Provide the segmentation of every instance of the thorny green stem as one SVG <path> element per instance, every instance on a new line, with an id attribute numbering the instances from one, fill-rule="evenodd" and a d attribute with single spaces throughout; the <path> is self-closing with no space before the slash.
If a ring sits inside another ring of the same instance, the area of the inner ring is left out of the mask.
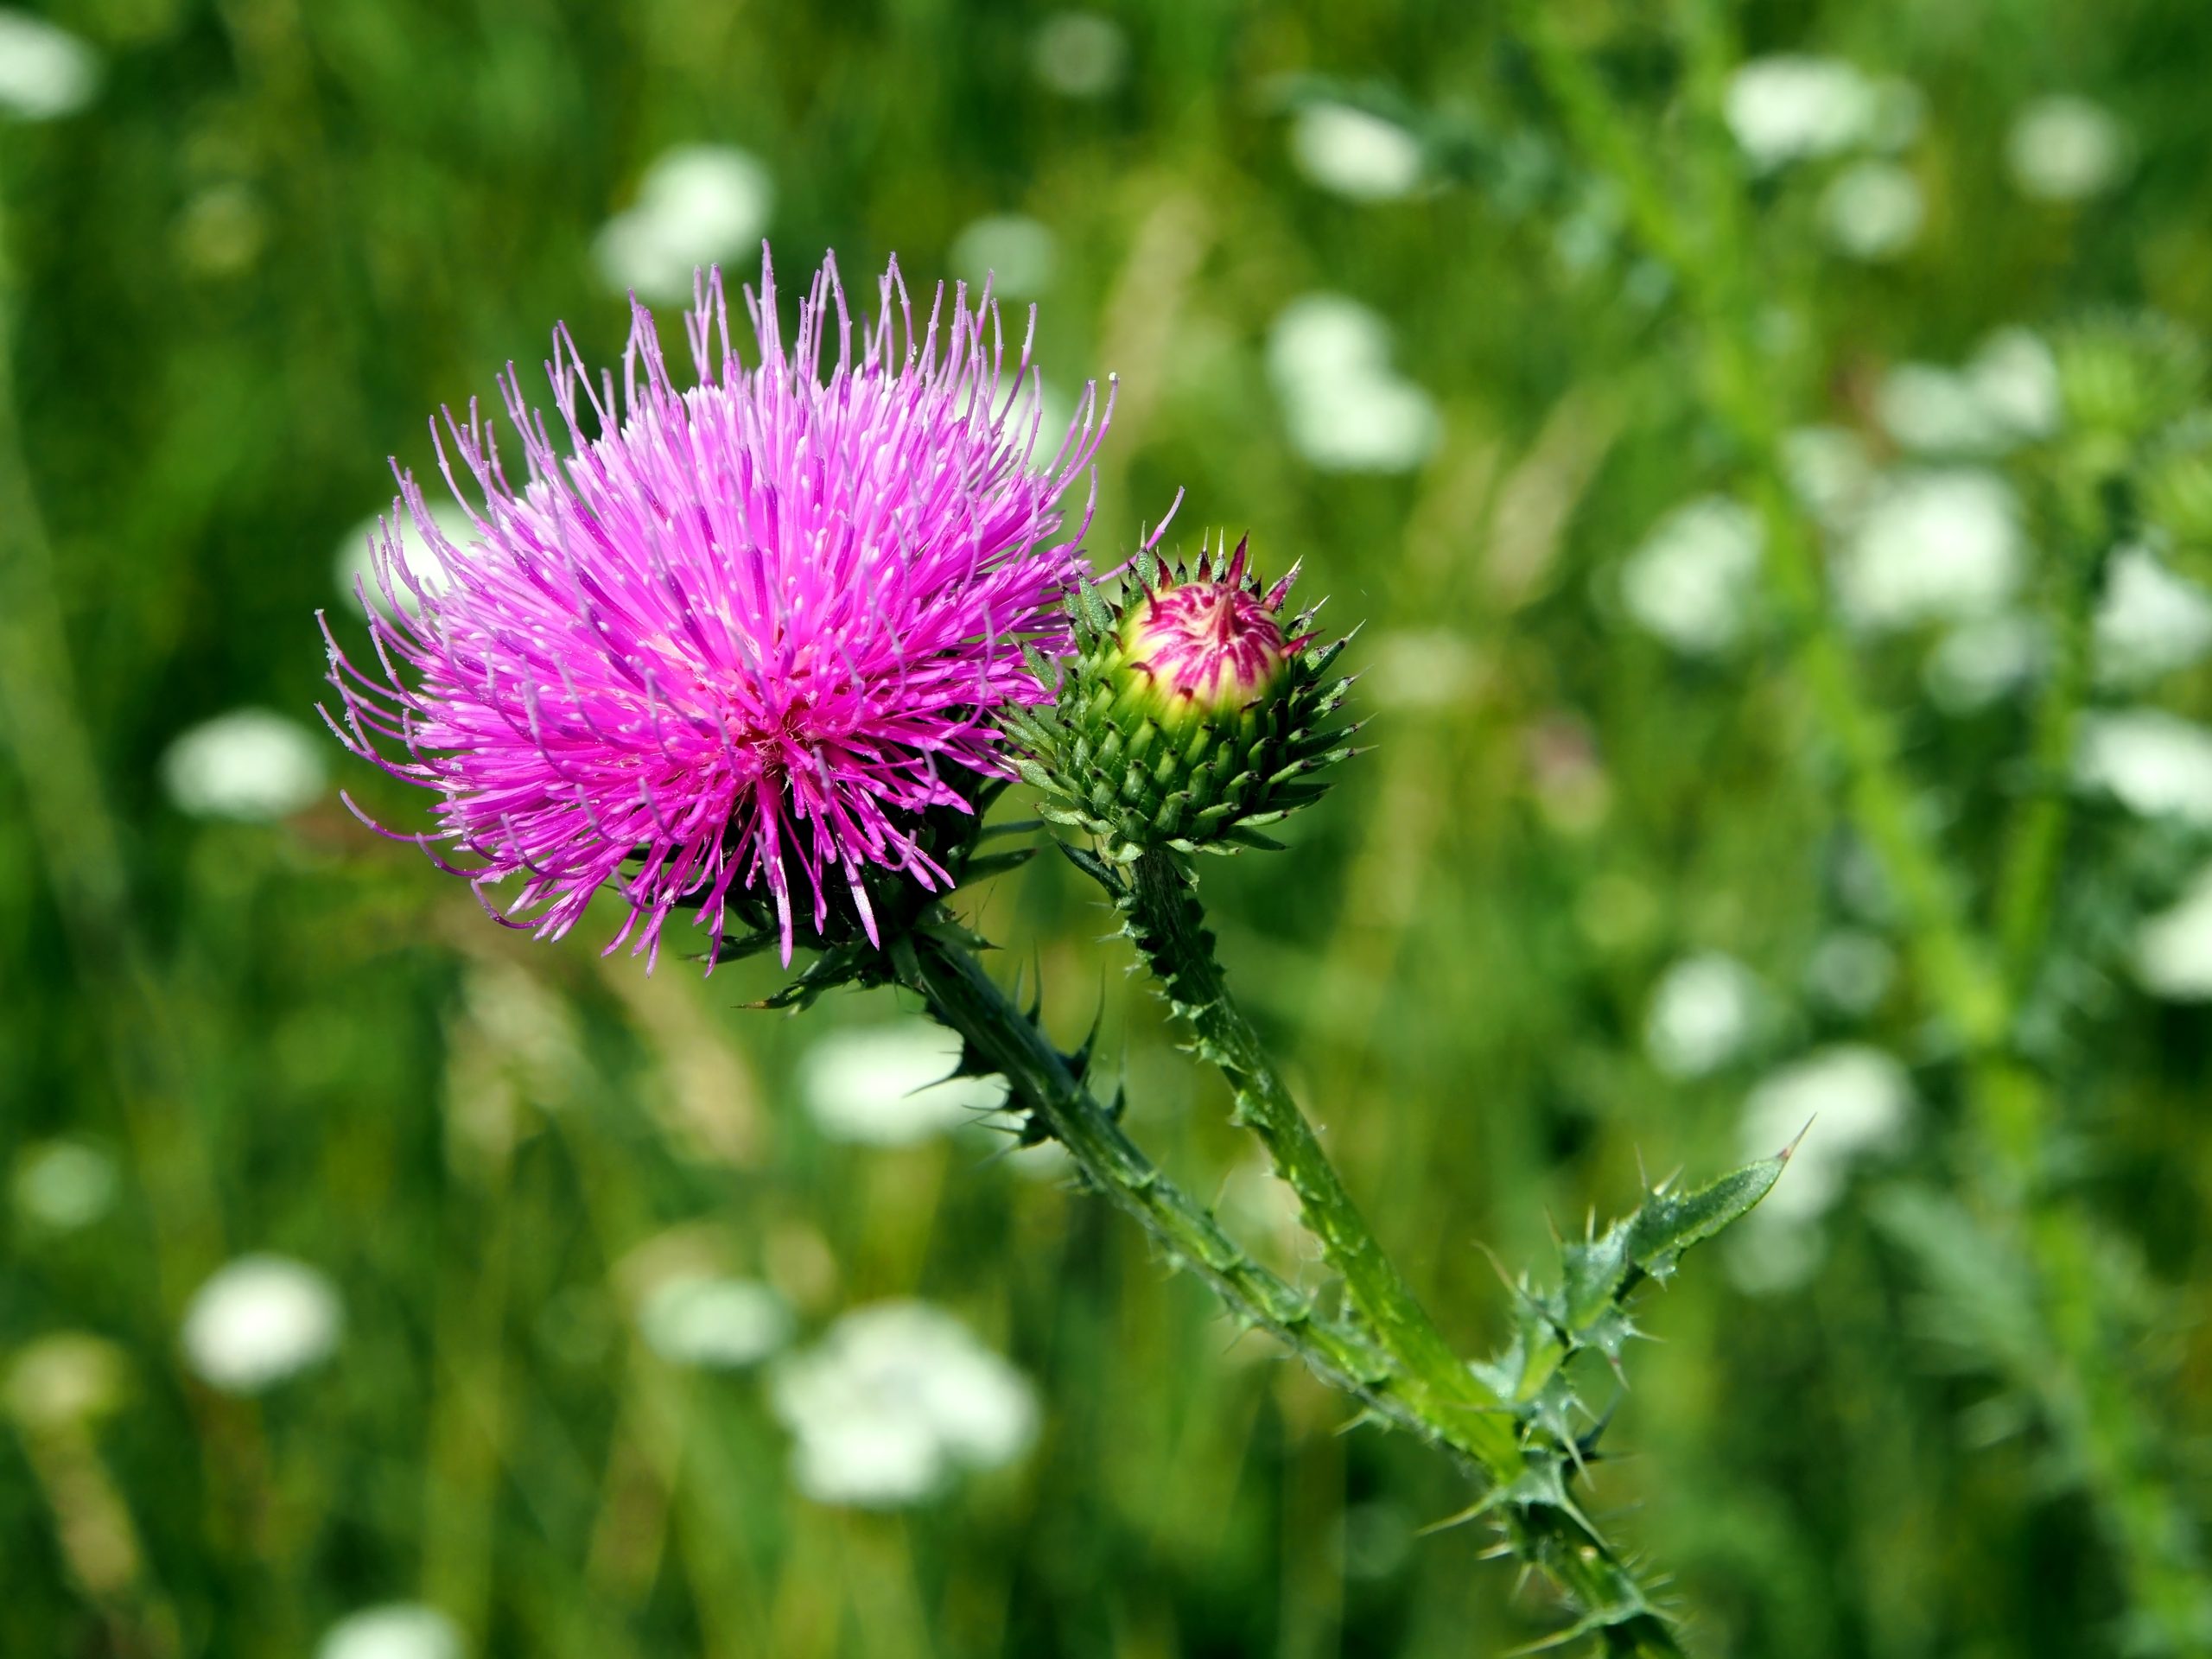
<path id="1" fill-rule="evenodd" d="M 1236 1316 L 1269 1331 L 1327 1380 L 1353 1395 L 1372 1411 L 1433 1441 L 1446 1439 L 1402 1397 L 1386 1355 L 1369 1337 L 1320 1313 L 1304 1295 L 1253 1260 L 1224 1231 L 1211 1214 L 1187 1198 L 1145 1156 L 1073 1072 L 1068 1059 L 988 976 L 969 949 L 945 932 L 925 927 L 891 947 L 903 983 L 922 996 L 931 1014 L 1005 1077 L 1011 1090 L 1065 1148 L 1089 1183 L 1140 1223 L 1172 1261 L 1205 1279 Z"/>
<path id="2" fill-rule="evenodd" d="M 1510 1498 L 1526 1459 L 1517 1433 L 1498 1397 L 1449 1345 L 1382 1248 L 1344 1185 L 1254 1027 L 1228 988 L 1195 892 L 1195 876 L 1181 855 L 1158 849 L 1140 855 L 1123 877 L 1100 865 L 1109 893 L 1128 919 L 1129 934 L 1177 1014 L 1196 1032 L 1200 1054 L 1220 1070 L 1236 1093 L 1235 1119 L 1262 1141 L 1276 1173 L 1297 1196 L 1303 1217 L 1363 1326 L 1374 1332 L 1427 1416 L 1452 1424 Z M 1675 1652 L 1674 1635 L 1636 1573 L 1578 1513 L 1541 1503 L 1507 1503 L 1500 1512 L 1511 1551 L 1557 1579 L 1584 1618 L 1569 1634 L 1598 1637 L 1616 1652 Z"/>
<path id="3" fill-rule="evenodd" d="M 1506 1418 L 1473 1402 L 1488 1397 L 1407 1294 L 1405 1301 L 1433 1338 L 1445 1371 L 1414 1372 L 1369 1332 L 1322 1315 L 1302 1294 L 1255 1262 L 1154 1166 L 1090 1094 L 1065 1056 L 990 978 L 955 929 L 941 923 L 922 926 L 891 947 L 901 982 L 921 996 L 931 1014 L 1006 1077 L 1014 1096 L 1065 1147 L 1090 1184 L 1141 1224 L 1173 1262 L 1204 1277 L 1236 1316 L 1270 1331 L 1325 1379 L 1351 1394 L 1373 1414 L 1446 1450 L 1484 1491 L 1516 1556 L 1552 1577 L 1578 1611 L 1580 1621 L 1563 1636 L 1590 1635 L 1616 1655 L 1678 1655 L 1675 1634 L 1632 1570 L 1569 1513 L 1554 1506 L 1510 1502 L 1523 1459 Z M 1397 1276 L 1368 1235 L 1369 1269 Z M 1311 1154 L 1331 1185 L 1336 1181 L 1316 1143 Z M 1366 1230 L 1345 1199 L 1351 1223 Z"/>
<path id="4" fill-rule="evenodd" d="M 1136 944 L 1178 1014 L 1196 1031 L 1201 1055 L 1221 1070 L 1236 1092 L 1236 1120 L 1263 1142 L 1276 1173 L 1294 1192 L 1328 1265 L 1341 1277 L 1351 1306 L 1398 1366 L 1420 1381 L 1435 1408 L 1460 1415 L 1493 1465 L 1510 1471 L 1520 1460 L 1516 1439 L 1501 1402 L 1451 1348 L 1384 1251 L 1328 1160 L 1314 1132 L 1270 1059 L 1255 1029 L 1230 995 L 1192 891 L 1192 877 L 1180 856 L 1156 849 L 1137 858 L 1119 900 Z"/>
<path id="5" fill-rule="evenodd" d="M 1929 1002 L 1953 1029 L 1967 1058 L 1969 1119 L 1991 1160 L 1977 1194 L 1986 1210 L 2019 1236 L 2035 1271 L 2054 1363 L 2013 1381 L 2037 1399 L 2084 1475 L 2141 1621 L 2175 1652 L 2203 1652 L 2206 1589 L 2184 1511 L 2151 1464 L 2143 1413 L 2113 1361 L 2113 1337 L 2097 1312 L 2094 1243 L 2083 1217 L 2048 1188 L 2044 1164 L 2056 1107 L 2048 1082 L 2008 1052 L 2022 976 L 1969 926 L 1961 891 L 1917 813 L 1899 763 L 1892 721 L 1865 693 L 1849 645 L 1829 607 L 1817 537 L 1790 493 L 1780 445 L 1784 412 L 1773 368 L 1755 336 L 1758 315 L 1739 189 L 1717 113 L 1732 48 L 1713 0 L 1686 3 L 1703 222 L 1697 237 L 1588 63 L 1559 36 L 1554 17 L 1534 0 L 1518 0 L 1516 19 L 1573 138 L 1624 191 L 1637 232 L 1673 270 L 1704 329 L 1705 372 L 1717 410 L 1745 451 L 1769 545 L 1768 571 L 1796 626 L 1796 665 L 1845 760 L 1852 816 L 1899 898 L 1910 956 Z M 2062 803 L 2032 808 L 2018 845 L 2019 922 L 1999 916 L 2005 946 L 2031 950 L 2038 941 L 2065 822 Z M 2037 760 L 2065 764 L 2080 688 L 2060 685 L 2039 722 Z"/>

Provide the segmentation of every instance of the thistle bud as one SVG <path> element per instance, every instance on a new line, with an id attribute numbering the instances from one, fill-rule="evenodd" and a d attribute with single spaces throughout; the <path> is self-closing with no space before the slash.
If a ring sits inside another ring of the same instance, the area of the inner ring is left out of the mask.
<path id="1" fill-rule="evenodd" d="M 1096 586 L 1083 590 L 1073 654 L 1058 664 L 1036 664 L 1057 696 L 1052 704 L 1006 710 L 1001 719 L 1024 755 L 1016 766 L 1043 793 L 1042 815 L 1100 836 L 1112 857 L 1127 862 L 1149 849 L 1225 851 L 1278 844 L 1255 832 L 1324 793 L 1310 775 L 1345 754 L 1347 731 L 1331 720 L 1350 685 L 1328 673 L 1344 642 L 1313 648 L 1310 610 L 1285 620 L 1283 613 L 1296 571 L 1268 588 L 1249 570 L 1248 542 L 1201 555 L 1194 569 L 1166 568 L 1147 550 L 1134 560 L 1117 606 Z"/>

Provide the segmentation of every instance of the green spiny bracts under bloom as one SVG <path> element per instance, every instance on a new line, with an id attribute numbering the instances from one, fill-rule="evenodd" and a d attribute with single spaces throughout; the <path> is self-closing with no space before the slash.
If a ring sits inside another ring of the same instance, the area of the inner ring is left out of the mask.
<path id="1" fill-rule="evenodd" d="M 1117 602 L 1094 583 L 1078 595 L 1074 652 L 1058 662 L 1033 656 L 1033 665 L 1055 696 L 1052 703 L 1003 711 L 1001 721 L 1020 751 L 1016 768 L 1044 794 L 1043 817 L 1097 835 L 1112 859 L 1128 863 L 1149 849 L 1221 852 L 1277 844 L 1257 831 L 1324 793 L 1312 774 L 1349 754 L 1349 730 L 1333 720 L 1351 683 L 1330 672 L 1345 642 L 1313 645 L 1313 608 L 1283 617 L 1296 569 L 1269 588 L 1249 569 L 1248 539 L 1229 550 L 1225 539 L 1190 568 L 1166 566 L 1146 546 L 1124 571 Z"/>

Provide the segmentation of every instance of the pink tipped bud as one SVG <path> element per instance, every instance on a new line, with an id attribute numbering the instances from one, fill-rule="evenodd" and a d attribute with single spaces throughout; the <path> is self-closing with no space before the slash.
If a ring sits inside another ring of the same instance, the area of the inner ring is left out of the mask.
<path id="1" fill-rule="evenodd" d="M 1264 601 L 1231 578 L 1164 586 L 1128 607 L 1122 626 L 1122 649 L 1130 670 L 1147 674 L 1162 699 L 1202 715 L 1244 706 L 1264 697 L 1280 680 L 1291 649 L 1274 615 Z"/>

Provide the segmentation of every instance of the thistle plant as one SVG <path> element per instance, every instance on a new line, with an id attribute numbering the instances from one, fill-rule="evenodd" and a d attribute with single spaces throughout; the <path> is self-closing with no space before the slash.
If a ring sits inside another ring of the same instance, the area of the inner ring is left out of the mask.
<path id="1" fill-rule="evenodd" d="M 834 264 L 824 264 L 785 349 L 771 274 L 747 300 L 759 362 L 734 352 L 720 278 L 702 277 L 687 327 L 699 384 L 676 385 L 645 308 L 634 307 L 621 404 L 593 385 L 563 332 L 549 366 L 566 454 L 508 373 L 505 397 L 528 473 L 512 486 L 486 423 L 448 416 L 444 432 L 476 487 L 467 545 L 445 539 L 411 477 L 400 495 L 446 579 L 411 575 L 388 528 L 378 556 L 372 674 L 330 644 L 333 728 L 357 753 L 437 794 L 433 830 L 403 835 L 485 893 L 512 881 L 498 919 L 558 938 L 605 887 L 628 906 L 608 947 L 657 957 L 677 912 L 696 916 L 707 965 L 763 950 L 814 957 L 773 1002 L 803 1006 L 839 984 L 899 984 L 962 1039 L 962 1072 L 1004 1077 L 1026 1141 L 1060 1142 L 1087 1183 L 1141 1224 L 1169 1261 L 1205 1278 L 1238 1320 L 1267 1329 L 1370 1416 L 1433 1444 L 1464 1471 L 1503 1548 L 1559 1586 L 1574 1635 L 1619 1651 L 1673 1651 L 1675 1633 L 1646 1575 L 1600 1531 L 1584 1480 L 1607 1414 L 1584 1395 L 1589 1354 L 1618 1374 L 1637 1288 L 1757 1203 L 1782 1172 L 1783 1153 L 1694 1192 L 1655 1189 L 1630 1217 L 1565 1249 L 1556 1284 L 1510 1284 L 1507 1343 L 1486 1363 L 1456 1354 L 1363 1217 L 1217 963 L 1189 858 L 1276 845 L 1260 831 L 1319 796 L 1325 769 L 1348 757 L 1339 641 L 1317 646 L 1311 610 L 1286 615 L 1294 575 L 1265 585 L 1243 542 L 1171 569 L 1149 537 L 1112 589 L 1090 577 L 1057 504 L 1086 467 L 1109 419 L 1093 391 L 1057 440 L 1020 418 L 1027 345 L 1008 376 L 996 311 L 940 291 L 921 330 L 894 264 L 857 343 Z M 949 899 L 1029 851 L 988 851 L 987 810 L 1017 773 L 1124 919 L 1126 933 L 1294 1192 L 1342 1294 L 1315 1298 L 1266 1269 L 1144 1155 L 1092 1087 L 1093 1044 L 1064 1052 L 986 972 Z"/>

